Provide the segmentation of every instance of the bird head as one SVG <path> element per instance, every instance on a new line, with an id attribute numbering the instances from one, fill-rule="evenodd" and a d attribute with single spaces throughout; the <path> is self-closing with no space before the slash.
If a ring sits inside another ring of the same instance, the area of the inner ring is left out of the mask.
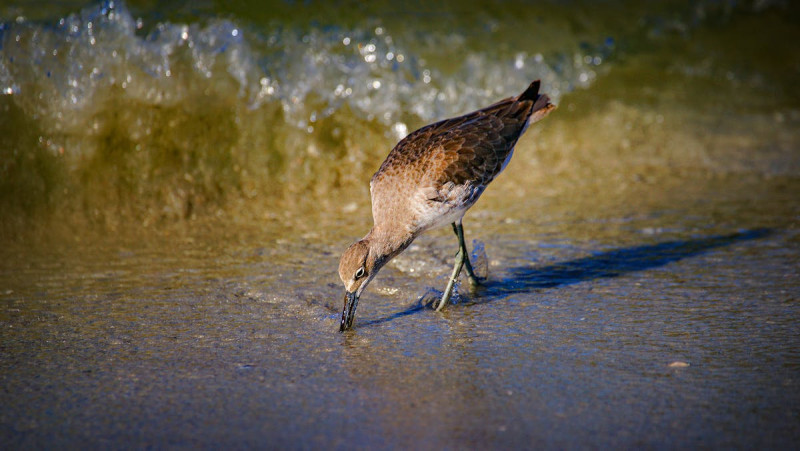
<path id="1" fill-rule="evenodd" d="M 339 274 L 345 288 L 344 307 L 339 331 L 344 331 L 351 328 L 354 318 L 357 305 L 360 295 L 379 270 L 377 256 L 371 254 L 369 240 L 363 239 L 351 245 L 342 255 L 339 266 Z"/>

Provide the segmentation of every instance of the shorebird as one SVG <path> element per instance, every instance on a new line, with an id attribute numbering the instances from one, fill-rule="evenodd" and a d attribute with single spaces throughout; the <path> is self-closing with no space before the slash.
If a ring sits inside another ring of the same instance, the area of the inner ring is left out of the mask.
<path id="1" fill-rule="evenodd" d="M 476 202 L 487 186 L 506 166 L 512 156 L 515 144 L 531 123 L 542 119 L 555 108 L 545 94 L 539 94 L 540 81 L 536 80 L 519 96 L 507 98 L 477 111 L 431 124 L 411 133 L 395 146 L 370 181 L 370 188 L 374 225 L 365 237 L 351 245 L 342 255 L 338 271 L 346 290 L 340 332 L 351 328 L 360 296 L 382 267 L 408 247 L 417 236 L 430 229 L 451 224 L 458 239 L 459 248 L 452 273 L 442 297 L 433 306 L 438 312 L 448 303 L 461 270 L 464 266 L 471 283 L 477 286 L 479 282 L 470 263 L 465 243 L 462 222 L 463 215 Z"/>

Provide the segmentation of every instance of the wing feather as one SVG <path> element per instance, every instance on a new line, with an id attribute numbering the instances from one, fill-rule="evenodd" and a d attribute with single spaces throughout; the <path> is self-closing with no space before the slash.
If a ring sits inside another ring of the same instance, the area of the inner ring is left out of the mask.
<path id="1" fill-rule="evenodd" d="M 530 120 L 537 121 L 547 115 L 554 107 L 546 96 L 538 94 L 539 82 L 535 81 L 521 95 L 504 99 L 485 108 L 457 117 L 440 121 L 418 129 L 401 140 L 392 150 L 371 180 L 371 192 L 380 184 L 385 189 L 402 185 L 414 188 L 416 194 L 431 202 L 453 203 L 464 210 L 474 203 L 486 187 L 503 169 L 518 139 L 525 130 Z"/>

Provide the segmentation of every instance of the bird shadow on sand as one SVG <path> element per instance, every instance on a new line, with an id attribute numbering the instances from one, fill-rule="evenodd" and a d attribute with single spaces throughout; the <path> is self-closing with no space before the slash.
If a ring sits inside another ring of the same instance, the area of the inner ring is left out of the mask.
<path id="1" fill-rule="evenodd" d="M 560 287 L 598 279 L 618 277 L 629 273 L 648 270 L 666 265 L 670 263 L 702 254 L 710 250 L 738 243 L 767 237 L 773 232 L 769 229 L 753 229 L 725 235 L 715 235 L 692 239 L 667 241 L 659 243 L 615 249 L 580 258 L 542 266 L 518 266 L 505 269 L 503 278 L 484 281 L 474 294 L 458 305 L 467 306 L 487 303 L 516 293 L 524 293 L 532 290 Z M 361 327 L 384 323 L 425 310 L 441 292 L 430 290 L 406 310 L 364 323 Z"/>

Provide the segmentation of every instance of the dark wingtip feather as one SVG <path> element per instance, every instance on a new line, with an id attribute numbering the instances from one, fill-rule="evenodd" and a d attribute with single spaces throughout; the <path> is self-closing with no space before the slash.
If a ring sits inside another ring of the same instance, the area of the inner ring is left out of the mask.
<path id="1" fill-rule="evenodd" d="M 529 86 L 519 97 L 519 100 L 531 100 L 535 101 L 538 97 L 540 86 L 540 80 L 534 80 Z"/>
<path id="2" fill-rule="evenodd" d="M 536 80 L 530 84 L 530 85 L 518 98 L 519 101 L 529 100 L 535 102 L 531 110 L 534 113 L 542 111 L 538 118 L 544 117 L 550 110 L 555 109 L 555 105 L 551 105 L 549 97 L 545 94 L 539 94 L 540 80 Z"/>

